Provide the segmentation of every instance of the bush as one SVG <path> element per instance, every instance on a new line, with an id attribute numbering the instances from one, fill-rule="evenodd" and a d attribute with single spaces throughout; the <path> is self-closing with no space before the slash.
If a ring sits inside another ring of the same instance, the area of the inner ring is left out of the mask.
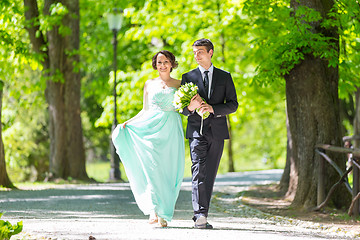
<path id="1" fill-rule="evenodd" d="M 0 240 L 7 240 L 11 238 L 11 236 L 18 234 L 22 231 L 23 225 L 22 221 L 18 222 L 16 225 L 12 225 L 10 222 L 2 220 L 0 220 Z M 3 214 L 4 213 L 0 213 L 0 219 Z"/>

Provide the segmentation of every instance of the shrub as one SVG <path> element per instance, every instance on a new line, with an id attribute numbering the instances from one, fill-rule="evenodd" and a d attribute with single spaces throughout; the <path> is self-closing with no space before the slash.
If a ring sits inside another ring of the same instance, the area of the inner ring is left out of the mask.
<path id="1" fill-rule="evenodd" d="M 2 220 L 0 220 L 0 240 L 6 240 L 10 239 L 11 236 L 18 234 L 22 231 L 23 225 L 22 221 L 18 222 L 16 225 L 12 225 L 10 222 Z M 3 214 L 4 213 L 0 213 L 0 219 Z"/>

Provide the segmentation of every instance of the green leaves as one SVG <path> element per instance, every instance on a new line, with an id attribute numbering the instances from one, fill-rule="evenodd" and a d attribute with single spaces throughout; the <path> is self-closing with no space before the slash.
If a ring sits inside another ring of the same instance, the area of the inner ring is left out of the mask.
<path id="1" fill-rule="evenodd" d="M 359 72 L 360 60 L 360 23 L 359 19 L 360 13 L 360 7 L 357 1 L 353 0 L 349 0 L 345 1 L 337 2 L 336 8 L 331 12 L 331 17 L 337 20 L 333 23 L 337 28 L 340 36 L 340 40 L 339 75 L 340 76 L 339 83 L 339 96 L 343 98 L 347 97 L 348 93 L 353 93 L 356 88 L 360 86 L 360 76 Z"/>
<path id="2" fill-rule="evenodd" d="M 18 234 L 22 231 L 23 225 L 22 221 L 18 222 L 16 225 L 12 225 L 10 222 L 6 221 L 0 220 L 0 240 L 6 240 L 11 238 L 11 236 Z M 4 213 L 0 213 L 0 219 L 3 214 Z"/>
<path id="3" fill-rule="evenodd" d="M 110 128 L 114 117 L 113 78 L 113 34 L 108 28 L 104 13 L 116 7 L 124 8 L 124 22 L 117 36 L 117 117 L 120 123 L 138 114 L 142 107 L 143 86 L 146 81 L 157 76 L 157 72 L 151 67 L 151 58 L 158 51 L 164 49 L 173 51 L 180 66 L 172 72 L 172 77 L 180 79 L 182 74 L 197 66 L 192 53 L 192 44 L 196 39 L 204 37 L 211 39 L 215 46 L 215 52 L 212 60 L 215 66 L 231 72 L 238 93 L 239 107 L 238 111 L 230 116 L 233 123 L 235 147 L 246 154 L 235 153 L 238 159 L 250 154 L 253 161 L 266 155 L 273 159 L 281 158 L 285 150 L 284 142 L 286 139 L 284 107 L 283 77 L 308 54 L 327 60 L 329 67 L 339 67 L 340 80 L 339 85 L 340 96 L 345 96 L 360 84 L 360 35 L 359 6 L 356 0 L 336 1 L 336 5 L 327 17 L 309 8 L 303 7 L 291 9 L 289 0 L 249 0 L 243 1 L 221 0 L 181 0 L 175 1 L 151 0 L 139 0 L 119 1 L 116 6 L 110 1 L 81 0 L 80 5 L 80 52 L 81 58 L 75 67 L 82 75 L 82 109 L 83 123 L 86 128 L 84 133 L 90 148 L 99 147 L 96 158 L 106 158 Z M 9 1 L 0 1 L 0 72 L 0 79 L 4 81 L 4 133 L 7 163 L 13 166 L 28 166 L 31 156 L 36 152 L 43 154 L 41 158 L 46 160 L 46 144 L 41 144 L 45 150 L 37 148 L 39 142 L 47 138 L 44 92 L 46 79 L 40 79 L 37 72 L 41 67 L 43 56 L 30 54 L 28 37 L 24 29 L 23 8 L 23 0 Z M 43 1 L 38 1 L 39 5 L 41 30 L 44 36 L 46 31 L 59 25 L 62 35 L 68 35 L 70 29 L 63 28 L 61 22 L 68 11 L 61 3 L 52 4 L 48 15 L 43 15 Z M 335 30 L 340 35 L 340 44 L 331 34 Z M 56 74 L 55 81 L 62 81 L 62 74 Z M 261 144 L 266 150 L 256 151 Z M 67 51 L 68 56 L 79 52 Z M 277 139 L 273 145 L 270 139 Z M 276 126 L 270 130 L 267 126 Z"/>
<path id="4" fill-rule="evenodd" d="M 310 8 L 303 6 L 298 7 L 296 11 L 285 5 L 275 3 L 267 7 L 268 11 L 266 11 L 266 7 L 262 6 L 261 10 L 255 11 L 254 9 L 247 11 L 252 14 L 256 13 L 262 16 L 252 15 L 250 17 L 260 30 L 254 32 L 257 36 L 252 43 L 259 47 L 254 49 L 254 53 L 258 58 L 262 55 L 264 60 L 260 62 L 256 70 L 257 75 L 254 80 L 259 83 L 271 83 L 275 80 L 280 79 L 304 59 L 304 55 L 308 54 L 325 59 L 329 60 L 329 67 L 337 67 L 339 57 L 338 50 L 335 38 L 327 36 L 325 31 L 314 31 L 314 28 L 320 27 L 320 23 L 323 19 L 320 13 Z M 247 7 L 250 7 L 248 2 Z"/>
<path id="5" fill-rule="evenodd" d="M 62 24 L 62 20 L 67 13 L 69 12 L 67 8 L 63 5 L 60 3 L 53 3 L 55 4 L 51 4 L 49 11 L 49 15 L 43 15 L 41 19 L 40 20 L 40 28 L 42 32 L 43 30 L 44 36 L 46 36 L 46 32 L 51 30 L 55 27 L 59 27 L 59 33 L 63 36 L 70 35 L 71 33 L 71 29 L 67 27 Z"/>
<path id="6" fill-rule="evenodd" d="M 63 5 L 61 5 L 63 4 L 59 2 L 55 4 L 53 4 L 51 5 L 50 10 L 50 15 L 55 16 L 61 16 L 61 17 L 65 16 L 68 12 L 67 8 Z"/>
<path id="7" fill-rule="evenodd" d="M 358 18 L 360 11 L 359 5 L 355 0 L 337 1 L 333 8 L 327 16 L 323 16 L 318 12 L 313 9 L 304 6 L 300 6 L 295 9 L 290 9 L 288 1 L 272 1 L 266 0 L 254 1 L 250 0 L 244 2 L 243 13 L 247 14 L 254 29 L 249 29 L 254 37 L 251 43 L 254 47 L 245 54 L 255 60 L 259 59 L 256 69 L 256 74 L 254 81 L 258 84 L 267 84 L 282 80 L 284 75 L 286 75 L 293 67 L 304 59 L 304 55 L 308 54 L 328 61 L 328 67 L 339 67 L 340 77 L 340 96 L 347 96 L 347 93 L 342 93 L 342 91 L 352 91 L 359 83 L 359 71 L 353 71 L 360 63 L 360 59 L 359 54 L 360 46 L 358 42 L 360 30 L 360 22 Z M 337 37 L 338 33 L 340 40 L 340 46 Z"/>

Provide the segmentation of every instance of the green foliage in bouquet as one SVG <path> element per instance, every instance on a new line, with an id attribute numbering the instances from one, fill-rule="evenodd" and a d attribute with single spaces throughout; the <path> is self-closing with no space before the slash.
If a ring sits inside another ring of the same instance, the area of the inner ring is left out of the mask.
<path id="1" fill-rule="evenodd" d="M 0 240 L 7 240 L 11 238 L 11 236 L 18 234 L 22 231 L 23 227 L 23 225 L 22 221 L 18 222 L 16 225 L 12 225 L 10 222 L 2 220 L 0 220 Z M 3 214 L 4 213 L 0 213 L 0 219 Z"/>
<path id="2" fill-rule="evenodd" d="M 189 106 L 191 100 L 193 96 L 195 96 L 198 92 L 198 88 L 194 83 L 190 82 L 183 85 L 175 92 L 175 95 L 173 103 L 175 108 L 181 113 L 183 110 L 183 108 Z M 196 109 L 197 113 L 204 119 L 208 118 L 210 114 L 209 112 L 202 113 L 204 114 L 199 113 L 199 109 L 200 108 Z M 204 98 L 201 99 L 205 102 Z"/>

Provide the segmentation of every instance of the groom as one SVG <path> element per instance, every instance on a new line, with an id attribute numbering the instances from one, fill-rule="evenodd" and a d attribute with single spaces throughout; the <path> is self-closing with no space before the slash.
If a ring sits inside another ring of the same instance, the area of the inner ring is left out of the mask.
<path id="1" fill-rule="evenodd" d="M 192 165 L 192 202 L 194 213 L 195 228 L 199 228 L 212 229 L 213 227 L 207 221 L 208 212 L 214 183 L 224 146 L 224 139 L 229 139 L 226 116 L 227 115 L 236 111 L 238 106 L 236 92 L 232 78 L 230 73 L 214 67 L 211 61 L 214 51 L 214 47 L 211 41 L 207 39 L 198 39 L 192 46 L 195 59 L 199 67 L 187 73 L 183 74 L 181 84 L 192 82 L 198 86 L 198 94 L 192 98 L 190 105 L 183 109 L 183 114 L 188 116 L 188 120 L 186 136 L 189 140 Z M 202 120 L 195 110 L 199 108 L 199 113 L 210 112 L 210 117 Z"/>

